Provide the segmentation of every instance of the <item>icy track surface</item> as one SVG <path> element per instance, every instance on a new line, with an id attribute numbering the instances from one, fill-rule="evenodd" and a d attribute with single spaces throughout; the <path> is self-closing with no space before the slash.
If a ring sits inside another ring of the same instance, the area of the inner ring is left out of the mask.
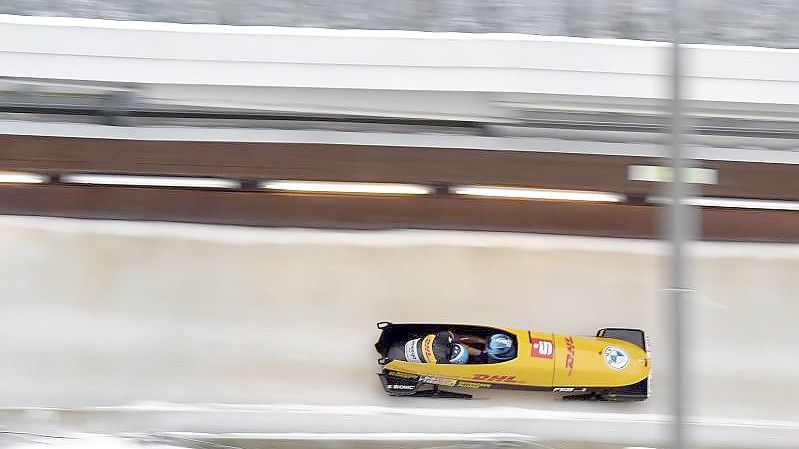
<path id="1" fill-rule="evenodd" d="M 9 441 L 2 446 L 8 449 L 40 449 L 44 446 L 54 449 L 177 449 L 181 446 L 176 446 L 164 444 L 146 444 L 130 438 L 123 438 L 103 435 L 85 434 L 53 435 L 25 434 L 19 433 L 8 439 Z"/>
<path id="2" fill-rule="evenodd" d="M 27 428 L 70 428 L 81 431 L 236 432 L 503 432 L 541 437 L 600 438 L 613 442 L 659 444 L 668 435 L 669 341 L 663 285 L 666 248 L 660 242 L 512 234 L 410 231 L 356 232 L 254 229 L 190 225 L 2 217 L 0 223 L 0 283 L 3 287 L 0 344 L 0 423 Z M 799 245 L 703 243 L 694 245 L 696 292 L 690 305 L 691 421 L 697 437 L 709 443 L 789 447 L 799 441 L 799 366 L 794 343 L 798 338 Z M 633 404 L 556 402 L 548 393 L 479 392 L 480 401 L 417 400 L 385 397 L 376 378 L 375 322 L 382 320 L 490 324 L 574 334 L 591 334 L 603 326 L 642 327 L 649 332 L 653 352 L 654 392 L 650 401 Z"/>

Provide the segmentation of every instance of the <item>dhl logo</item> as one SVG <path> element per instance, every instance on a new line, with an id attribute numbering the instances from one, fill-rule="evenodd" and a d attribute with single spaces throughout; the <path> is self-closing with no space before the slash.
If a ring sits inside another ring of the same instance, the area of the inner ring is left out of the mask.
<path id="1" fill-rule="evenodd" d="M 422 349 L 425 362 L 430 363 L 436 363 L 436 360 L 433 349 L 433 344 L 435 336 L 431 334 L 426 336 L 422 341 Z"/>
<path id="2" fill-rule="evenodd" d="M 573 371 L 575 356 L 575 347 L 573 338 L 569 335 L 565 340 L 567 348 L 567 354 L 565 364 L 567 371 L 567 375 L 571 376 Z"/>
<path id="3" fill-rule="evenodd" d="M 517 376 L 505 375 L 496 375 L 478 374 L 474 374 L 472 378 L 474 380 L 493 382 L 518 383 L 523 383 L 515 378 Z"/>

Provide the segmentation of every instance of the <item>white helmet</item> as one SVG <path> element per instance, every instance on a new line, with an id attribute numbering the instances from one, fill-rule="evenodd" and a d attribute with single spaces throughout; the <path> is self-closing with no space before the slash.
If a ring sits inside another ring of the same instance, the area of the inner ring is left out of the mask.
<path id="1" fill-rule="evenodd" d="M 452 345 L 450 358 L 449 363 L 454 364 L 466 364 L 469 359 L 469 353 L 467 348 L 464 344 L 456 343 Z"/>

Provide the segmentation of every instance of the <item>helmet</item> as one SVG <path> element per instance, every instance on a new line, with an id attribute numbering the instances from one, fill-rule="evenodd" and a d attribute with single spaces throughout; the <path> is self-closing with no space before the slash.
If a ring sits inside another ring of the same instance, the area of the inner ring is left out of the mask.
<path id="1" fill-rule="evenodd" d="M 512 359 L 515 355 L 515 351 L 513 345 L 513 341 L 511 337 L 505 334 L 492 334 L 487 341 L 485 353 L 491 358 L 498 361 L 504 361 Z"/>
<path id="2" fill-rule="evenodd" d="M 417 338 L 407 341 L 404 346 L 404 355 L 406 361 L 417 363 L 445 363 L 450 353 L 450 348 L 453 337 L 452 333 L 444 331 L 434 334 L 429 334 L 422 338 Z"/>
<path id="3" fill-rule="evenodd" d="M 465 345 L 458 343 L 452 345 L 450 358 L 449 363 L 454 364 L 466 364 L 469 359 L 469 353 Z"/>

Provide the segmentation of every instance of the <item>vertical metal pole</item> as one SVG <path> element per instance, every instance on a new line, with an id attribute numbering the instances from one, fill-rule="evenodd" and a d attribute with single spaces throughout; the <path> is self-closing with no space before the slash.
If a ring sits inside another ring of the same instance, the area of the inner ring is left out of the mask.
<path id="1" fill-rule="evenodd" d="M 668 229 L 671 246 L 670 282 L 669 289 L 671 310 L 673 355 L 673 383 L 672 388 L 673 422 L 672 449 L 686 449 L 684 403 L 684 343 L 685 325 L 684 321 L 685 295 L 687 288 L 687 274 L 685 244 L 691 238 L 693 222 L 690 208 L 682 201 L 687 195 L 687 188 L 684 179 L 684 169 L 686 165 L 682 148 L 682 141 L 684 129 L 682 90 L 682 56 L 681 52 L 682 34 L 682 14 L 680 0 L 671 0 L 672 63 L 671 90 L 671 156 L 672 178 L 670 195 L 671 201 L 668 218 Z"/>

